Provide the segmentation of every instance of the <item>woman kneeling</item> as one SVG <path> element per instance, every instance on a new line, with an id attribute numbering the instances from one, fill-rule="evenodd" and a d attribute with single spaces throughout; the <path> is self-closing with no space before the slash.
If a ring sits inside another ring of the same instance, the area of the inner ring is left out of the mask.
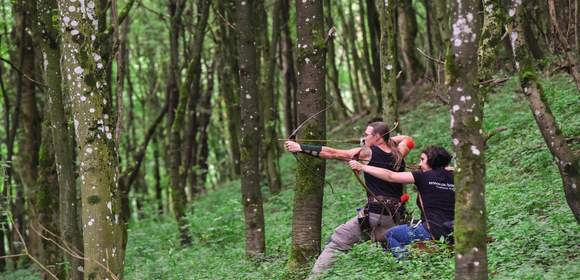
<path id="1" fill-rule="evenodd" d="M 420 171 L 408 172 L 395 172 L 385 169 L 362 164 L 353 160 L 348 163 L 353 170 L 361 171 L 387 181 L 395 183 L 408 184 L 414 183 L 417 187 L 418 193 L 417 204 L 421 212 L 421 219 L 418 223 L 410 225 L 400 225 L 389 229 L 385 234 L 388 245 L 396 258 L 404 258 L 406 254 L 405 245 L 417 240 L 437 240 L 443 236 L 448 236 L 453 230 L 454 209 L 455 197 L 453 177 L 452 171 L 446 168 L 453 157 L 443 148 L 438 146 L 429 146 L 420 154 Z"/>

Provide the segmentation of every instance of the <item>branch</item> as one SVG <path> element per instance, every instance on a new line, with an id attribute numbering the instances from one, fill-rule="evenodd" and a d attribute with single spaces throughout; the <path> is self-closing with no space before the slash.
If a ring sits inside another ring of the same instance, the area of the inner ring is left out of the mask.
<path id="1" fill-rule="evenodd" d="M 484 144 L 487 144 L 487 141 L 492 137 L 499 133 L 507 130 L 507 127 L 498 127 L 494 129 L 486 133 L 485 132 L 484 139 Z"/>
<path id="2" fill-rule="evenodd" d="M 444 65 L 444 61 L 434 58 L 425 53 L 424 52 L 424 51 L 419 48 L 416 48 L 422 56 L 423 56 L 430 60 L 439 64 Z"/>
<path id="3" fill-rule="evenodd" d="M 129 1 L 123 9 L 118 15 L 117 20 L 117 24 L 120 25 L 122 24 L 127 17 L 135 1 L 136 0 L 129 0 Z M 115 28 L 115 26 L 114 25 L 110 25 L 107 29 L 107 34 L 112 34 Z"/>
<path id="4" fill-rule="evenodd" d="M 26 74 L 9 60 L 2 57 L 0 57 L 0 60 L 7 63 L 8 64 L 16 71 L 30 81 L 37 85 L 41 87 L 49 87 L 41 82 L 35 80 Z"/>

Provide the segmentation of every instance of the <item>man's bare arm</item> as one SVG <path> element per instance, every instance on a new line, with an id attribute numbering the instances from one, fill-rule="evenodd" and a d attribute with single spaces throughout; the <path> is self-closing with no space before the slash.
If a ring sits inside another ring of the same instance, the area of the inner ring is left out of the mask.
<path id="1" fill-rule="evenodd" d="M 344 161 L 353 159 L 360 151 L 361 148 L 355 148 L 347 150 L 331 148 L 326 146 L 306 145 L 302 145 L 296 142 L 292 141 L 286 141 L 284 146 L 287 151 L 295 153 L 296 152 L 303 152 L 309 155 L 316 156 L 325 159 L 345 160 Z M 303 148 L 309 149 L 304 152 Z"/>

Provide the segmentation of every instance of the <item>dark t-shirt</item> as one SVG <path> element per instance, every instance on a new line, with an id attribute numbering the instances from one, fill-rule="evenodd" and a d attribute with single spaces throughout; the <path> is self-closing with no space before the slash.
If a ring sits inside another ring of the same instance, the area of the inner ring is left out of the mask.
<path id="1" fill-rule="evenodd" d="M 394 183 L 389 182 L 378 178 L 374 176 L 364 173 L 365 182 L 367 186 L 375 195 L 380 196 L 385 196 L 394 198 L 398 200 L 402 194 L 402 184 Z M 395 169 L 395 159 L 392 153 L 385 152 L 376 146 L 371 146 L 372 156 L 368 164 L 370 166 L 374 166 L 387 169 L 398 172 L 403 171 L 405 167 L 405 163 L 403 159 L 398 169 Z M 367 196 L 371 197 L 371 194 L 367 194 Z"/>
<path id="2" fill-rule="evenodd" d="M 424 213 L 418 198 L 417 204 L 422 213 L 422 218 L 425 222 L 425 214 L 429 225 L 428 229 L 436 240 L 443 235 L 448 235 L 451 231 L 450 227 L 443 225 L 447 222 L 453 221 L 454 216 L 455 193 L 454 188 L 453 173 L 442 168 L 437 169 L 424 172 L 420 171 L 412 172 L 417 188 L 424 204 Z"/>

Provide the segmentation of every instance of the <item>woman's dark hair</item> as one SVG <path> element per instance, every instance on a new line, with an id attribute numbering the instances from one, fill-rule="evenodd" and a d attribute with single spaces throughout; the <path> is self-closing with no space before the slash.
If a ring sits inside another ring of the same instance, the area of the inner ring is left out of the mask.
<path id="1" fill-rule="evenodd" d="M 427 164 L 433 169 L 442 168 L 448 165 L 451 161 L 452 157 L 443 147 L 437 146 L 429 146 L 420 153 L 424 153 L 427 157 Z"/>
<path id="2" fill-rule="evenodd" d="M 403 156 L 399 150 L 397 145 L 390 137 L 390 130 L 388 124 L 384 122 L 380 121 L 378 122 L 373 122 L 367 125 L 373 128 L 373 134 L 380 134 L 383 139 L 387 145 L 390 149 L 393 155 L 395 160 L 394 169 L 398 170 L 401 165 L 402 159 L 403 161 Z"/>

